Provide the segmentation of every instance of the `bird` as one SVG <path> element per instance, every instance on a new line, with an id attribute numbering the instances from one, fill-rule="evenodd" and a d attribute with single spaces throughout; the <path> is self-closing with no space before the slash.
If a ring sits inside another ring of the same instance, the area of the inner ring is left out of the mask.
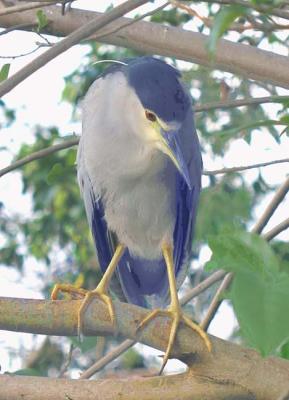
<path id="1" fill-rule="evenodd" d="M 187 273 L 201 186 L 202 160 L 200 145 L 194 124 L 194 117 L 191 97 L 189 91 L 182 82 L 180 72 L 163 60 L 150 56 L 142 56 L 115 63 L 107 68 L 91 85 L 83 101 L 82 133 L 78 149 L 77 160 L 78 181 L 95 245 L 98 260 L 103 276 L 95 290 L 88 291 L 63 284 L 55 284 L 51 298 L 56 299 L 59 291 L 82 294 L 84 298 L 78 313 L 78 331 L 81 332 L 83 316 L 93 297 L 97 297 L 107 304 L 111 323 L 115 323 L 115 314 L 109 288 L 114 273 L 120 285 L 121 291 L 127 302 L 151 309 L 150 313 L 138 324 L 137 331 L 141 331 L 150 321 L 159 315 L 166 315 L 172 320 L 167 348 L 163 359 L 162 372 L 169 358 L 180 322 L 188 326 L 200 335 L 209 351 L 211 351 L 211 343 L 205 332 L 182 311 L 178 298 L 178 289 L 184 281 Z"/>

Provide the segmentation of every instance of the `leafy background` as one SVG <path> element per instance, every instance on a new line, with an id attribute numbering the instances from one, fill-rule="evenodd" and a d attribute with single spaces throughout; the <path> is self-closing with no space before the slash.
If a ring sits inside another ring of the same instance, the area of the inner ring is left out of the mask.
<path id="1" fill-rule="evenodd" d="M 276 354 L 289 359 L 288 333 L 289 329 L 288 306 L 289 296 L 289 252 L 287 243 L 276 238 L 271 246 L 257 236 L 247 233 L 256 219 L 260 206 L 275 192 L 276 183 L 260 170 L 252 174 L 232 173 L 204 178 L 204 189 L 201 196 L 195 239 L 192 245 L 192 266 L 184 291 L 204 279 L 212 269 L 223 268 L 235 273 L 233 284 L 226 296 L 233 308 L 239 323 L 233 332 L 228 331 L 230 339 L 257 348 L 263 355 Z M 101 277 L 96 261 L 83 207 L 76 181 L 75 148 L 70 148 L 25 165 L 20 172 L 22 194 L 29 198 L 30 212 L 23 213 L 15 206 L 16 211 L 11 212 L 8 204 L 0 203 L 1 242 L 0 257 L 2 266 L 18 271 L 20 279 L 25 279 L 29 263 L 41 266 L 36 277 L 42 284 L 41 293 L 47 298 L 55 281 L 67 282 L 93 289 Z M 250 146 L 254 146 L 256 134 L 269 138 L 281 147 L 288 145 L 287 126 L 289 119 L 287 111 L 288 101 L 279 102 L 276 107 L 259 105 L 223 110 L 218 109 L 196 113 L 196 122 L 205 161 L 221 165 L 236 143 L 245 142 Z M 208 50 L 213 58 L 218 38 L 225 35 L 232 40 L 256 46 L 288 50 L 288 34 L 268 29 L 272 22 L 270 14 L 258 14 L 250 7 L 209 5 L 199 7 L 199 12 L 211 20 L 211 29 L 201 20 L 190 15 L 185 11 L 170 7 L 151 16 L 149 20 L 174 26 L 182 26 L 210 34 Z M 114 338 L 86 338 L 81 344 L 74 338 L 47 338 L 32 342 L 32 348 L 22 348 L 23 353 L 7 348 L 12 360 L 21 357 L 22 365 L 17 374 L 58 376 L 86 368 L 119 341 Z M 274 86 L 255 82 L 193 64 L 168 60 L 182 70 L 184 80 L 191 90 L 195 102 L 200 104 L 261 95 L 271 96 L 281 94 Z M 71 113 L 67 126 L 79 128 L 81 99 L 94 79 L 104 70 L 106 64 L 92 64 L 96 60 L 119 59 L 141 55 L 131 50 L 90 42 L 83 45 L 85 55 L 75 70 L 64 77 L 64 84 L 61 96 L 61 102 L 69 105 Z M 12 158 L 16 160 L 38 150 L 61 142 L 75 134 L 54 123 L 32 126 L 28 125 L 32 139 L 28 141 L 21 137 L 20 146 L 12 143 L 10 149 L 0 147 L 1 154 L 12 154 Z M 134 347 L 100 373 L 105 376 L 128 370 L 154 370 L 159 363 L 158 359 L 146 356 Z M 0 101 L 1 125 L 7 131 L 15 129 L 20 111 L 13 109 L 13 103 Z M 198 321 L 204 314 L 216 288 L 213 287 L 187 307 L 187 311 Z M 252 18 L 267 28 L 262 31 L 245 30 L 241 32 L 226 31 L 235 24 L 246 25 Z M 40 31 L 45 25 L 45 10 L 37 14 Z M 9 72 L 9 63 L 1 67 L 0 78 L 5 80 Z M 208 246 L 214 254 L 204 270 L 202 263 L 209 253 Z M 258 5 L 259 1 L 251 1 L 252 6 Z M 274 1 L 268 1 L 268 6 L 273 5 Z"/>

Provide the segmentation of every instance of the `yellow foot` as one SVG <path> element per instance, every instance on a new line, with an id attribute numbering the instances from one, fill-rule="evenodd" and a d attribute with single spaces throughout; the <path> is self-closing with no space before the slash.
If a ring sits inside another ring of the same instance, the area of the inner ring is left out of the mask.
<path id="1" fill-rule="evenodd" d="M 151 320 L 158 316 L 166 316 L 172 318 L 172 323 L 167 348 L 163 360 L 162 366 L 159 375 L 163 372 L 165 366 L 169 358 L 175 339 L 179 323 L 182 322 L 200 335 L 204 342 L 209 352 L 211 352 L 212 346 L 210 341 L 205 331 L 198 325 L 192 321 L 185 315 L 179 307 L 173 307 L 171 304 L 167 310 L 157 309 L 153 310 L 150 314 L 141 321 L 137 328 L 137 332 L 144 328 Z"/>
<path id="2" fill-rule="evenodd" d="M 67 284 L 56 284 L 53 289 L 51 295 L 51 300 L 56 300 L 60 292 L 69 293 L 73 295 L 80 295 L 83 299 L 80 307 L 78 311 L 78 322 L 77 326 L 78 336 L 80 338 L 82 334 L 83 320 L 84 315 L 87 308 L 93 299 L 94 298 L 99 298 L 108 306 L 108 310 L 112 324 L 115 325 L 115 314 L 111 298 L 107 294 L 106 292 L 100 289 L 96 288 L 95 290 L 89 291 L 81 288 L 77 288 L 71 285 Z"/>

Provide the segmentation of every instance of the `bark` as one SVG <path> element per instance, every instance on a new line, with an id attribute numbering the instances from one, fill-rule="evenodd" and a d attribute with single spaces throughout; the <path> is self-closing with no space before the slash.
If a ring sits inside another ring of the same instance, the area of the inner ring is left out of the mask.
<path id="1" fill-rule="evenodd" d="M 180 326 L 172 355 L 189 364 L 189 373 L 175 376 L 124 380 L 104 381 L 82 383 L 72 381 L 44 380 L 38 378 L 10 377 L 2 376 L 0 382 L 0 400 L 29 399 L 51 399 L 80 398 L 79 393 L 87 400 L 100 398 L 105 399 L 176 399 L 240 399 L 276 400 L 289 388 L 289 361 L 271 357 L 263 358 L 255 351 L 211 336 L 213 348 L 212 353 L 208 353 L 200 337 L 185 326 Z M 30 300 L 1 298 L 0 303 L 0 329 L 15 331 L 54 335 L 77 335 L 77 312 L 80 305 L 80 300 L 60 301 Z M 148 311 L 139 307 L 114 301 L 117 320 L 116 326 L 112 328 L 106 306 L 96 299 L 88 308 L 84 320 L 83 334 L 88 335 L 110 335 L 115 334 L 142 342 L 163 351 L 167 344 L 170 322 L 167 318 L 159 317 L 152 321 L 140 335 L 136 336 L 135 331 L 138 324 Z M 39 394 L 43 385 L 44 381 L 47 392 Z M 70 390 L 65 398 L 64 390 Z M 18 394 L 22 389 L 23 398 Z"/>
<path id="2" fill-rule="evenodd" d="M 142 21 L 138 21 L 116 32 L 103 36 L 98 41 L 134 49 L 149 54 L 157 54 L 176 58 L 237 74 L 244 77 L 259 80 L 289 89 L 289 57 L 282 56 L 247 45 L 236 43 L 221 39 L 218 43 L 215 58 L 210 61 L 206 48 L 207 35 L 184 30 L 180 28 L 170 27 L 159 24 Z M 87 23 L 93 18 L 101 13 L 73 9 L 62 16 L 58 6 L 52 6 L 44 9 L 51 23 L 43 30 L 54 35 L 65 36 Z M 10 28 L 17 24 L 31 24 L 36 23 L 35 11 L 26 11 L 21 13 L 0 16 L 0 26 L 4 28 Z M 130 20 L 126 18 L 121 18 L 107 26 L 102 33 L 115 31 L 121 25 Z"/>

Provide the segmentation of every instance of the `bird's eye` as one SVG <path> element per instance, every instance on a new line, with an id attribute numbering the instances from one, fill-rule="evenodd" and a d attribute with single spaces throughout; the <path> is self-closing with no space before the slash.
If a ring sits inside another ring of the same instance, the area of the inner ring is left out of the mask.
<path id="1" fill-rule="evenodd" d="M 157 119 L 156 115 L 152 112 L 147 110 L 146 109 L 145 114 L 147 119 L 152 122 L 155 122 Z"/>

